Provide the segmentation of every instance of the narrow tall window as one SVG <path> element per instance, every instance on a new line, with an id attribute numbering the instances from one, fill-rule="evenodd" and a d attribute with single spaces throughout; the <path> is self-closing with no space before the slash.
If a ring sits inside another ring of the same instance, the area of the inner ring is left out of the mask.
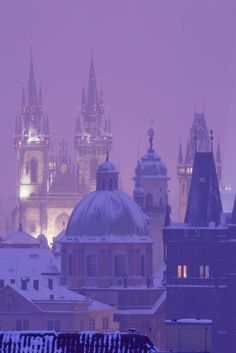
<path id="1" fill-rule="evenodd" d="M 200 278 L 204 278 L 206 279 L 210 277 L 210 270 L 209 265 L 200 265 L 199 270 Z"/>
<path id="2" fill-rule="evenodd" d="M 37 182 L 38 172 L 38 164 L 36 160 L 35 159 L 31 159 L 30 164 L 31 180 L 32 183 L 36 183 Z"/>
<path id="3" fill-rule="evenodd" d="M 126 260 L 125 255 L 116 255 L 115 258 L 115 275 L 116 277 L 123 276 L 126 274 Z"/>
<path id="4" fill-rule="evenodd" d="M 109 328 L 109 317 L 103 317 L 102 320 L 102 329 L 104 330 L 108 330 Z"/>
<path id="5" fill-rule="evenodd" d="M 178 265 L 177 268 L 177 277 L 180 278 L 187 278 L 188 274 L 187 269 L 187 265 Z"/>
<path id="6" fill-rule="evenodd" d="M 88 255 L 87 258 L 87 275 L 91 277 L 94 276 L 96 276 L 96 256 L 94 255 Z"/>
<path id="7" fill-rule="evenodd" d="M 145 199 L 145 206 L 146 210 L 151 210 L 153 207 L 153 198 L 152 194 L 146 194 Z"/>
<path id="8" fill-rule="evenodd" d="M 68 275 L 71 276 L 72 274 L 72 254 L 69 254 L 68 257 Z"/>
<path id="9" fill-rule="evenodd" d="M 140 272 L 141 276 L 145 276 L 145 257 L 146 256 L 142 255 L 140 257 Z"/>
<path id="10" fill-rule="evenodd" d="M 95 324 L 95 319 L 96 318 L 93 317 L 89 318 L 89 330 L 95 330 L 96 325 Z"/>

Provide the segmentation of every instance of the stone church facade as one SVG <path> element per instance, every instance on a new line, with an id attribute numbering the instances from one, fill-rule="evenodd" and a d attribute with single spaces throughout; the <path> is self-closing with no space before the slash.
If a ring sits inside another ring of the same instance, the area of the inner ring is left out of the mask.
<path id="1" fill-rule="evenodd" d="M 63 141 L 60 145 L 59 153 L 52 156 L 48 116 L 42 102 L 42 91 L 37 89 L 33 65 L 32 52 L 27 92 L 23 87 L 20 113 L 15 122 L 14 146 L 17 159 L 17 205 L 13 213 L 13 228 L 17 228 L 19 223 L 22 222 L 26 231 L 35 236 L 41 233 L 45 233 L 49 241 L 62 230 L 68 220 L 72 210 L 79 199 L 87 193 L 95 189 L 96 169 L 98 164 L 105 159 L 106 152 L 112 148 L 112 137 L 110 123 L 110 119 L 106 117 L 102 90 L 98 91 L 96 82 L 93 58 L 91 60 L 87 91 L 83 87 L 81 102 L 81 107 L 76 118 L 74 142 L 75 157 L 73 161 L 69 154 L 67 144 Z"/>

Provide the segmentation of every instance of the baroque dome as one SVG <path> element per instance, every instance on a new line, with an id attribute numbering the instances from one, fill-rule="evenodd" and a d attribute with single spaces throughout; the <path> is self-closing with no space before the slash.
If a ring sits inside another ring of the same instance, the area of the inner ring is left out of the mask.
<path id="1" fill-rule="evenodd" d="M 66 233 L 66 237 L 87 236 L 99 236 L 116 235 L 120 236 L 125 235 L 148 235 L 148 218 L 134 200 L 124 193 L 117 190 L 99 190 L 89 194 L 83 199 L 78 204 L 73 211 L 67 226 Z"/>
<path id="2" fill-rule="evenodd" d="M 148 131 L 149 141 L 150 146 L 149 147 L 146 154 L 141 158 L 141 161 L 139 166 L 139 173 L 140 177 L 167 177 L 167 169 L 165 165 L 161 160 L 160 156 L 156 154 L 155 149 L 154 151 L 153 144 L 154 131 L 151 127 Z"/>

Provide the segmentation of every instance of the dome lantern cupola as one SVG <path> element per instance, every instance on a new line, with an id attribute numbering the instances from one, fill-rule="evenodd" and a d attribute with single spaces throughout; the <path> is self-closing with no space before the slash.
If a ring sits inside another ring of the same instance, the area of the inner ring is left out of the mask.
<path id="1" fill-rule="evenodd" d="M 98 166 L 96 174 L 96 190 L 98 191 L 105 190 L 109 191 L 117 190 L 118 188 L 118 171 L 114 164 L 109 161 L 108 153 L 106 159 L 106 160 Z"/>

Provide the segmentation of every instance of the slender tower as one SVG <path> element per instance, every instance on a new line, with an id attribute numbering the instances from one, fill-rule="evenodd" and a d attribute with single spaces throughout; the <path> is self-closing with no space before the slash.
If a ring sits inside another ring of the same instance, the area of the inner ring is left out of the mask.
<path id="1" fill-rule="evenodd" d="M 76 156 L 77 189 L 81 194 L 85 194 L 91 191 L 94 191 L 96 186 L 96 173 L 97 167 L 106 157 L 106 151 L 111 149 L 112 145 L 112 138 L 110 122 L 110 117 L 106 115 L 104 104 L 103 92 L 102 88 L 98 91 L 95 74 L 93 55 L 92 54 L 91 59 L 87 91 L 87 95 L 84 86 L 82 90 L 81 105 L 76 119 L 74 145 Z"/>
<path id="2" fill-rule="evenodd" d="M 32 45 L 31 48 L 30 68 L 29 72 L 28 89 L 26 95 L 24 87 L 22 89 L 22 101 L 20 113 L 16 118 L 15 125 L 14 145 L 17 156 L 17 188 L 18 208 L 17 215 L 24 224 L 24 228 L 33 234 L 37 231 L 40 226 L 41 220 L 40 198 L 47 193 L 48 165 L 48 154 L 50 143 L 48 116 L 44 114 L 44 110 L 42 104 L 42 93 L 41 88 L 38 92 L 36 85 L 32 54 Z"/>
<path id="3" fill-rule="evenodd" d="M 188 142 L 187 142 L 185 158 L 183 157 L 182 148 L 182 144 L 180 144 L 179 151 L 177 169 L 177 176 L 179 183 L 179 221 L 183 222 L 185 217 L 187 204 L 189 195 L 189 192 L 192 174 L 193 162 L 195 151 L 200 152 L 211 152 L 211 146 L 208 129 L 206 124 L 205 115 L 204 111 L 200 112 L 195 111 L 192 125 L 190 129 L 190 134 Z M 217 149 L 216 160 L 216 167 L 218 182 L 220 182 L 221 178 L 221 167 L 220 152 L 219 145 Z"/>

